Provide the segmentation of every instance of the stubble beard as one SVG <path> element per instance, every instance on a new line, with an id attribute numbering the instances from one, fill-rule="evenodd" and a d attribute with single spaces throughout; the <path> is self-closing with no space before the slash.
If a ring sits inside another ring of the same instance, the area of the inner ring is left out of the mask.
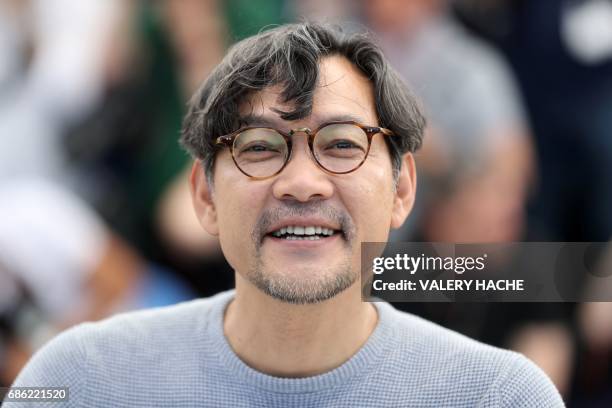
<path id="1" fill-rule="evenodd" d="M 331 270 L 327 267 L 324 274 L 307 266 L 298 266 L 294 268 L 301 268 L 301 271 L 292 270 L 288 275 L 277 271 L 268 270 L 263 260 L 258 255 L 256 263 L 249 272 L 247 278 L 251 283 L 266 294 L 278 300 L 292 304 L 312 304 L 325 301 L 334 297 L 350 287 L 357 281 L 357 275 L 352 269 L 350 260 L 346 259 Z"/>

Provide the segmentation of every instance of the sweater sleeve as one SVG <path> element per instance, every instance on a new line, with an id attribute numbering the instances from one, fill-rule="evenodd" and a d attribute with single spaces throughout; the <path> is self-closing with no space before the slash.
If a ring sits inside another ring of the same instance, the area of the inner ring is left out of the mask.
<path id="1" fill-rule="evenodd" d="M 43 407 L 47 406 L 54 407 L 73 407 L 80 406 L 85 391 L 86 377 L 85 367 L 86 359 L 82 346 L 82 340 L 87 324 L 82 324 L 64 332 L 54 338 L 34 354 L 13 383 L 12 387 L 68 387 L 68 400 L 63 402 L 12 402 L 6 401 L 1 405 L 8 408 Z"/>
<path id="2" fill-rule="evenodd" d="M 543 371 L 530 360 L 522 355 L 519 354 L 513 365 L 512 369 L 508 370 L 498 384 L 498 390 L 499 406 L 504 407 L 527 407 L 560 408 L 565 407 L 564 403 L 559 393 L 553 383 Z"/>

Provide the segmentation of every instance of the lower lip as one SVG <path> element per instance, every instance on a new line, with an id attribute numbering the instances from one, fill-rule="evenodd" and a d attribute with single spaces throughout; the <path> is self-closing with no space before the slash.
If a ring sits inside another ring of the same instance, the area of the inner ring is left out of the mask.
<path id="1" fill-rule="evenodd" d="M 288 248 L 315 248 L 319 247 L 335 242 L 341 238 L 342 233 L 334 233 L 333 235 L 323 238 L 312 240 L 292 240 L 270 236 L 268 234 L 265 238 L 276 244 L 280 244 L 285 246 Z"/>

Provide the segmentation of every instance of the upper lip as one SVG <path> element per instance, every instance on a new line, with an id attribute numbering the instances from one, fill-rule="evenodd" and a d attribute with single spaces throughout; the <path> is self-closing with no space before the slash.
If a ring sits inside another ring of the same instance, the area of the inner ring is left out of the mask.
<path id="1" fill-rule="evenodd" d="M 285 218 L 273 224 L 267 229 L 266 234 L 269 234 L 284 227 L 293 226 L 302 226 L 306 227 L 311 226 L 318 226 L 334 230 L 339 230 L 341 229 L 338 225 L 333 223 L 328 220 L 322 218 L 310 217 L 293 217 L 289 218 Z"/>

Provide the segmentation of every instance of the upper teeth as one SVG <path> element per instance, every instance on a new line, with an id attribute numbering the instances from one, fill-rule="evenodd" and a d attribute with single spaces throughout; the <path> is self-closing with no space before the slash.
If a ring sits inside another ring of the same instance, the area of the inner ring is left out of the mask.
<path id="1" fill-rule="evenodd" d="M 334 233 L 334 230 L 319 226 L 287 226 L 273 232 L 272 234 L 277 237 L 287 234 L 300 235 L 313 235 L 318 234 L 330 236 Z"/>

